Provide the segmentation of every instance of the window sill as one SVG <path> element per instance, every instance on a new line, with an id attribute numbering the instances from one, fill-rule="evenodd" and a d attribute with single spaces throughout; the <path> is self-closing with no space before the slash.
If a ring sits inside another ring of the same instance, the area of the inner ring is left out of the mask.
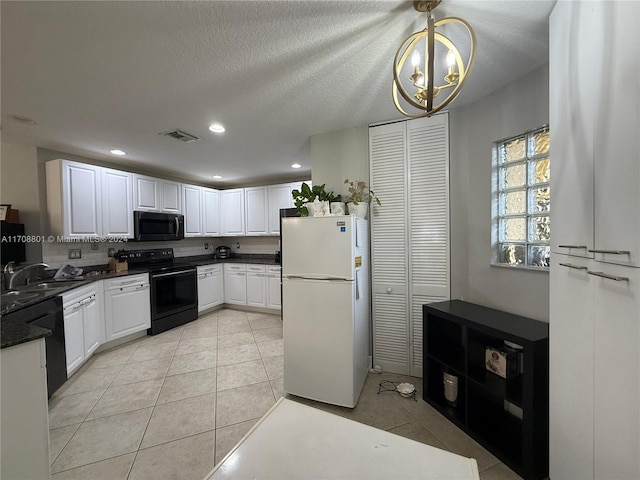
<path id="1" fill-rule="evenodd" d="M 493 267 L 508 269 L 515 270 L 521 270 L 538 272 L 545 273 L 549 274 L 549 267 L 542 267 L 522 265 L 511 265 L 496 263 L 491 263 L 490 266 Z"/>

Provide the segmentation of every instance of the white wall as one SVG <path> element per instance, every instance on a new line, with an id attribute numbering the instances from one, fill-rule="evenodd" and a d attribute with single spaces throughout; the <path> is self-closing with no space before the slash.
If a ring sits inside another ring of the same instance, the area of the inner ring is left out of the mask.
<path id="1" fill-rule="evenodd" d="M 362 179 L 369 183 L 368 127 L 367 125 L 353 128 L 316 135 L 311 137 L 312 184 L 317 185 L 326 184 L 325 190 L 344 195 L 348 193 L 348 188 L 344 183 L 344 179 L 357 180 Z"/>
<path id="2" fill-rule="evenodd" d="M 452 297 L 457 298 L 549 322 L 549 280 L 547 272 L 526 271 L 490 266 L 491 255 L 492 147 L 494 142 L 549 123 L 548 92 L 548 64 L 515 81 L 471 105 L 450 110 L 451 151 L 450 163 L 451 171 L 452 272 Z"/>
<path id="3" fill-rule="evenodd" d="M 25 226 L 25 236 L 39 236 L 41 231 L 40 226 L 41 217 L 40 212 L 40 193 L 38 181 L 38 169 L 36 148 L 24 145 L 2 142 L 1 146 L 0 179 L 0 204 L 11 204 L 12 208 L 19 210 L 20 220 Z M 34 263 L 42 261 L 41 247 L 39 243 L 32 242 L 26 244 L 26 263 Z"/>

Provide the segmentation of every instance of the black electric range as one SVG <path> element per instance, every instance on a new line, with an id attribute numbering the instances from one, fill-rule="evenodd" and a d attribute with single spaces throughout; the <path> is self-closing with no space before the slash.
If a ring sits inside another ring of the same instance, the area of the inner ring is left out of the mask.
<path id="1" fill-rule="evenodd" d="M 121 261 L 127 260 L 130 270 L 143 269 L 150 271 L 151 313 L 151 326 L 148 330 L 148 335 L 154 335 L 195 320 L 198 316 L 197 307 L 198 300 L 197 289 L 197 270 L 195 266 L 175 261 L 174 253 L 172 248 L 164 248 L 162 249 L 130 250 L 122 250 L 116 253 L 116 258 Z"/>

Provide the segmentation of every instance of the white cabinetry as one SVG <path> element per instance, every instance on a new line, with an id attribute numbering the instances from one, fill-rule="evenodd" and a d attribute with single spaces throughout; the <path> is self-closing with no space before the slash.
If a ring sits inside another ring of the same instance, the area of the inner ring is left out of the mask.
<path id="1" fill-rule="evenodd" d="M 224 280 L 225 303 L 232 304 L 243 305 L 247 304 L 246 264 L 224 264 Z"/>
<path id="2" fill-rule="evenodd" d="M 0 479 L 50 479 L 49 436 L 45 342 L 44 337 L 36 340 L 1 349 L 0 358 L 0 377 L 2 377 L 0 427 L 1 442 L 0 457 Z"/>
<path id="3" fill-rule="evenodd" d="M 292 194 L 293 190 L 300 189 L 302 182 L 295 182 L 278 185 L 272 185 L 268 187 L 268 201 L 269 205 L 268 210 L 268 233 L 271 235 L 280 235 L 280 209 L 293 208 L 294 204 Z"/>
<path id="4" fill-rule="evenodd" d="M 237 236 L 245 234 L 245 200 L 244 189 L 241 188 L 237 189 L 224 190 L 220 192 L 221 200 L 220 210 L 222 223 L 222 235 L 227 236 Z"/>
<path id="5" fill-rule="evenodd" d="M 75 289 L 62 295 L 63 300 L 64 316 L 65 345 L 67 366 L 67 375 L 73 373 L 104 341 L 104 319 L 102 308 L 102 282 L 95 282 L 85 287 Z"/>
<path id="6" fill-rule="evenodd" d="M 182 198 L 184 218 L 184 231 L 185 237 L 195 237 L 203 235 L 202 216 L 202 187 L 182 184 Z"/>
<path id="7" fill-rule="evenodd" d="M 133 220 L 133 174 L 117 170 L 103 168 L 101 172 L 102 186 L 102 236 L 107 237 L 116 237 L 133 238 L 134 233 Z"/>
<path id="8" fill-rule="evenodd" d="M 102 234 L 102 223 L 101 168 L 96 166 L 83 164 L 59 159 L 46 162 L 47 201 L 48 213 L 51 233 L 73 238 L 99 238 Z"/>
<path id="9" fill-rule="evenodd" d="M 220 192 L 216 190 L 208 188 L 202 188 L 202 232 L 204 236 L 219 236 L 221 231 L 220 226 L 220 215 L 219 200 Z"/>
<path id="10" fill-rule="evenodd" d="M 267 187 L 252 187 L 244 189 L 245 195 L 245 217 L 246 221 L 245 230 L 245 234 L 249 236 L 260 235 L 267 235 L 268 231 L 268 206 Z"/>
<path id="11" fill-rule="evenodd" d="M 281 266 L 267 266 L 267 308 L 276 309 L 281 310 Z"/>
<path id="12" fill-rule="evenodd" d="M 181 184 L 176 182 L 135 174 L 134 177 L 134 210 L 151 211 L 182 214 L 181 199 Z"/>
<path id="13" fill-rule="evenodd" d="M 198 282 L 198 311 L 199 313 L 219 305 L 223 303 L 224 299 L 223 279 L 222 268 L 222 264 L 214 264 L 216 265 L 197 266 Z"/>
<path id="14" fill-rule="evenodd" d="M 552 156 L 551 187 L 554 195 L 552 214 L 552 257 L 550 277 L 550 479 L 598 478 L 637 479 L 640 475 L 640 305 L 640 219 L 638 214 L 640 169 L 637 159 L 640 125 L 639 118 L 640 40 L 636 24 L 640 14 L 640 2 L 558 2 L 550 17 L 550 123 Z"/>
<path id="15" fill-rule="evenodd" d="M 374 362 L 390 372 L 422 376 L 422 305 L 430 302 L 449 300 L 450 294 L 449 252 L 448 114 L 441 114 L 432 117 L 373 127 L 369 129 L 369 148 L 371 171 L 371 188 L 384 200 L 382 206 L 374 206 L 371 212 L 373 301 L 373 350 Z"/>
<path id="16" fill-rule="evenodd" d="M 132 276 L 124 276 L 104 281 L 105 314 L 106 340 L 109 341 L 150 328 L 150 318 L 151 312 L 149 282 L 148 274 L 141 274 Z"/>
<path id="17" fill-rule="evenodd" d="M 247 287 L 247 305 L 257 307 L 267 307 L 267 287 L 266 266 L 262 265 L 246 265 L 247 275 L 247 279 L 246 283 Z"/>

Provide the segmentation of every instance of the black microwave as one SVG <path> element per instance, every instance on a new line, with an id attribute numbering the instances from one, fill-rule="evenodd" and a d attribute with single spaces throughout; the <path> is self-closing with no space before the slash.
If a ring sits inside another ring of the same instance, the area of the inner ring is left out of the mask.
<path id="1" fill-rule="evenodd" d="M 134 237 L 136 241 L 157 241 L 178 240 L 184 238 L 184 215 L 179 214 L 163 213 L 140 211 L 134 211 Z"/>

